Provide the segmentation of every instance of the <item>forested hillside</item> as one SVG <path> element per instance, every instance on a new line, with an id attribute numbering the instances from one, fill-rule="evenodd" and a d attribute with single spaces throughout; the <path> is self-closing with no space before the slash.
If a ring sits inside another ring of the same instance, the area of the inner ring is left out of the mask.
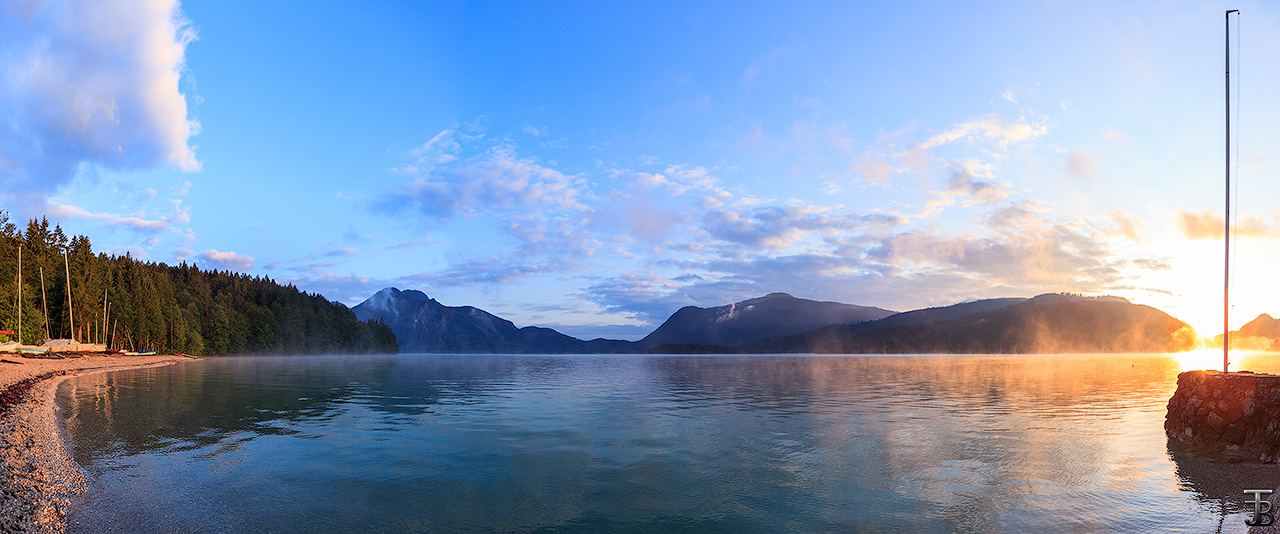
<path id="1" fill-rule="evenodd" d="M 360 322 L 346 306 L 265 278 L 224 271 L 202 270 L 186 263 L 176 266 L 134 260 L 130 255 L 114 256 L 93 253 L 88 236 L 67 237 L 58 225 L 51 229 L 47 220 L 30 221 L 23 232 L 0 211 L 0 329 L 19 331 L 19 253 L 21 257 L 21 342 L 36 343 L 43 339 L 72 337 L 83 342 L 111 342 L 111 348 L 194 354 L 262 354 L 397 353 L 395 334 L 382 322 Z M 68 299 L 68 272 L 72 297 Z"/>

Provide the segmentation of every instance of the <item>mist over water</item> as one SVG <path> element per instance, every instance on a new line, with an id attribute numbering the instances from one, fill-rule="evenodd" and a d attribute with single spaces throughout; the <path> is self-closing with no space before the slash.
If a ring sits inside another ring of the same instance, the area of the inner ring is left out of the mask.
<path id="1" fill-rule="evenodd" d="M 1169 444 L 1161 425 L 1183 361 L 1169 355 L 980 356 L 725 356 L 400 356 L 219 358 L 166 367 L 84 376 L 63 383 L 58 398 L 72 455 L 90 475 L 92 488 L 72 503 L 70 532 L 663 532 L 849 532 L 1246 531 L 1242 489 L 1280 487 L 1280 469 L 1256 464 L 1215 462 Z M 1260 354 L 1232 366 L 1261 372 L 1280 372 L 1280 359 Z"/>

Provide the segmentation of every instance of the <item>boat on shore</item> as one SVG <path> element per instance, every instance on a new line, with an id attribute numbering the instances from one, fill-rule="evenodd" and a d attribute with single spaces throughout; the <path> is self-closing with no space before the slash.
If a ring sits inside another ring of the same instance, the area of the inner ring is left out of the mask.
<path id="1" fill-rule="evenodd" d="M 80 343 L 72 339 L 59 339 L 55 340 L 47 340 L 40 346 L 47 349 L 48 352 L 55 353 L 86 354 L 95 354 L 104 353 L 108 350 L 106 344 L 96 343 Z"/>

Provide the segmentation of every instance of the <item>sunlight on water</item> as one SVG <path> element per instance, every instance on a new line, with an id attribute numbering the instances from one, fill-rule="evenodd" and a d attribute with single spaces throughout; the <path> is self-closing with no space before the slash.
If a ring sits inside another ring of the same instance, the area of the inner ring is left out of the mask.
<path id="1" fill-rule="evenodd" d="M 153 369 L 84 376 L 64 382 L 58 396 L 74 458 L 86 468 L 93 486 L 71 506 L 70 531 L 295 532 L 688 532 L 1245 532 L 1242 487 L 1280 487 L 1276 466 L 1217 462 L 1170 444 L 1163 431 L 1164 411 L 1179 372 L 1199 361 L 1181 355 L 1116 354 L 1051 356 L 453 356 L 226 358 Z M 1280 370 L 1275 355 L 1247 354 L 1239 362 L 1263 373 Z"/>
<path id="2" fill-rule="evenodd" d="M 1216 370 L 1221 371 L 1223 366 L 1223 352 L 1221 348 L 1214 349 L 1201 349 L 1180 353 L 1173 353 L 1168 355 L 1177 359 L 1181 371 L 1202 370 Z M 1232 350 L 1229 355 L 1230 371 L 1237 371 L 1254 370 L 1253 366 L 1261 365 L 1266 366 L 1274 353 L 1270 353 L 1258 351 L 1250 351 Z"/>
<path id="3" fill-rule="evenodd" d="M 1177 359 L 1181 371 L 1202 370 L 1221 370 L 1223 365 L 1223 353 L 1221 349 L 1212 349 L 1206 348 L 1180 353 L 1174 353 L 1169 355 Z"/>

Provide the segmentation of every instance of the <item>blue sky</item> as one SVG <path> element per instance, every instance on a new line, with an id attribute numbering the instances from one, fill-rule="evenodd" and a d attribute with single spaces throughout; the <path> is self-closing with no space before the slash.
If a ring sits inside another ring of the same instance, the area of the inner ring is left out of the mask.
<path id="1" fill-rule="evenodd" d="M 1237 121 L 1239 188 L 1235 327 L 1264 312 L 1280 314 L 1280 290 L 1270 283 L 1280 231 L 1275 91 L 1280 31 L 1276 9 L 1268 3 L 1160 2 L 859 3 L 570 3 L 90 1 L 71 0 L 0 5 L 0 188 L 0 204 L 18 221 L 45 215 L 71 233 L 90 235 L 98 251 L 263 275 L 353 306 L 385 286 L 420 289 L 446 305 L 474 305 L 524 325 L 548 326 L 579 337 L 639 338 L 683 305 L 716 306 L 773 292 L 901 310 L 1055 291 L 1118 295 L 1168 311 L 1209 335 L 1221 326 L 1224 10 L 1240 9 Z"/>

